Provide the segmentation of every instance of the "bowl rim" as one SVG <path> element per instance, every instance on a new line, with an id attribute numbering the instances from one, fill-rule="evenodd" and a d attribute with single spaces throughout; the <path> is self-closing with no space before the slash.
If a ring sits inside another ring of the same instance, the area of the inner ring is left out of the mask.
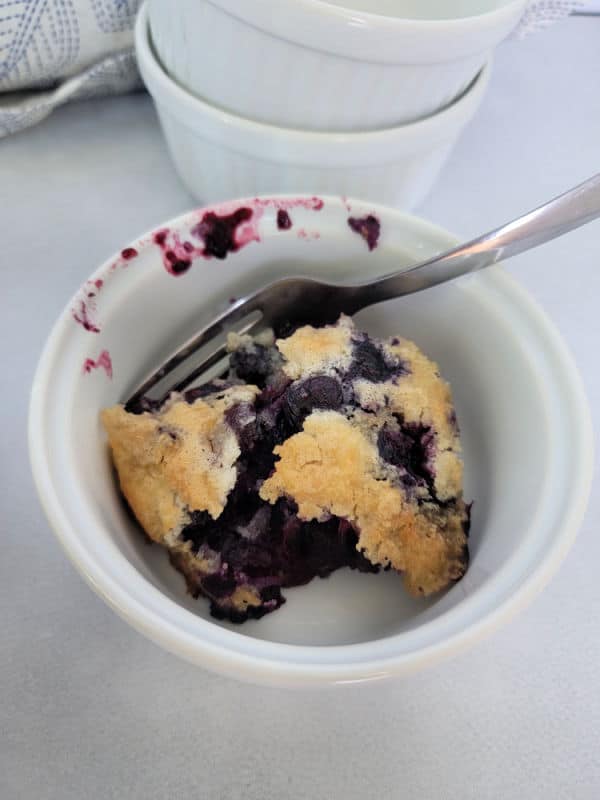
<path id="1" fill-rule="evenodd" d="M 274 161 L 313 164 L 325 156 L 336 165 L 355 166 L 359 158 L 361 166 L 382 162 L 382 152 L 388 162 L 394 160 L 398 154 L 405 158 L 407 153 L 430 149 L 438 143 L 454 140 L 457 132 L 474 114 L 484 95 L 491 75 L 492 63 L 491 58 L 464 91 L 449 104 L 435 113 L 410 123 L 373 130 L 353 131 L 322 131 L 282 127 L 240 116 L 214 105 L 185 89 L 165 71 L 153 49 L 148 19 L 147 5 L 143 4 L 138 14 L 135 27 L 135 47 L 139 68 L 147 88 L 155 101 L 186 127 L 223 146 L 254 155 L 263 154 L 266 141 L 269 147 L 269 160 Z"/>
<path id="2" fill-rule="evenodd" d="M 508 565 L 470 596 L 478 595 L 478 606 L 465 601 L 414 630 L 379 639 L 347 645 L 309 646 L 259 640 L 201 619 L 162 594 L 157 587 L 145 588 L 142 576 L 129 564 L 130 571 L 139 577 L 139 586 L 124 585 L 98 564 L 79 537 L 75 524 L 61 505 L 48 470 L 47 433 L 51 420 L 46 418 L 46 399 L 53 386 L 53 363 L 59 353 L 62 339 L 71 324 L 71 300 L 60 314 L 48 338 L 37 367 L 31 391 L 28 431 L 29 453 L 35 485 L 48 520 L 63 548 L 93 590 L 132 626 L 162 646 L 188 660 L 222 674 L 257 683 L 286 686 L 359 683 L 404 674 L 462 650 L 512 616 L 530 600 L 553 575 L 574 540 L 587 504 L 593 471 L 593 434 L 590 413 L 581 379 L 566 346 L 555 327 L 523 288 L 499 267 L 489 268 L 483 283 L 506 293 L 539 331 L 552 358 L 564 375 L 561 385 L 568 402 L 574 434 L 569 451 L 573 476 L 567 503 L 553 529 L 557 530 L 543 554 L 525 574 L 512 578 L 509 586 L 499 587 Z M 456 240 L 440 227 L 395 209 L 344 197 L 343 201 L 359 211 L 367 208 L 391 224 L 404 226 L 451 243 Z M 414 650 L 372 658 L 378 642 L 391 643 L 412 637 Z M 188 615 L 198 622 L 196 627 L 210 635 L 203 639 L 183 627 Z M 136 238 L 130 245 L 143 250 L 151 239 L 148 232 Z M 190 211 L 163 224 L 175 229 L 190 217 Z M 115 261 L 114 255 L 97 269 L 91 279 L 105 273 Z M 424 634 L 431 633 L 432 625 L 442 629 L 442 636 L 430 643 Z M 322 196 L 324 207 L 340 203 L 340 197 Z M 292 195 L 268 195 L 260 200 L 288 200 Z M 134 588 L 145 593 L 146 603 L 141 601 Z M 149 600 L 159 598 L 159 612 Z M 221 208 L 221 203 L 197 211 Z M 173 615 L 180 620 L 179 626 L 169 618 Z M 242 199 L 230 203 L 252 202 Z"/>
<path id="3" fill-rule="evenodd" d="M 211 5 L 239 20 L 276 37 L 311 49 L 354 60 L 363 60 L 391 65 L 443 63 L 485 52 L 495 46 L 514 28 L 524 11 L 528 0 L 506 0 L 499 8 L 479 14 L 457 18 L 425 20 L 392 17 L 330 4 L 323 0 L 286 0 L 286 14 L 281 14 L 278 0 L 255 0 L 251 3 L 241 3 L 237 0 L 204 0 Z"/>

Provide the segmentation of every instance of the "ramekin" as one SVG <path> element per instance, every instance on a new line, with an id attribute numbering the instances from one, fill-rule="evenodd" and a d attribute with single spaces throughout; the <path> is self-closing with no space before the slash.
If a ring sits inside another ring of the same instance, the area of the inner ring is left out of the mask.
<path id="1" fill-rule="evenodd" d="M 494 49 L 518 23 L 527 0 L 500 1 L 492 11 L 482 2 L 483 13 L 457 17 L 441 19 L 405 19 L 353 10 L 317 0 L 259 0 L 178 0 L 175 5 L 169 0 L 147 0 L 152 39 L 159 58 L 169 75 L 187 90 L 211 104 L 247 118 L 275 125 L 304 129 L 338 131 L 376 130 L 414 121 L 441 110 L 463 92 L 488 61 Z"/>
<path id="2" fill-rule="evenodd" d="M 60 315 L 45 344 L 31 392 L 29 446 L 36 487 L 49 520 L 64 549 L 93 589 L 133 627 L 174 653 L 208 670 L 267 685 L 304 687 L 356 683 L 406 675 L 463 650 L 523 608 L 558 568 L 575 536 L 587 503 L 593 466 L 593 432 L 581 379 L 557 331 L 527 294 L 499 267 L 362 311 L 356 325 L 376 336 L 402 335 L 414 340 L 437 364 L 451 386 L 464 449 L 466 497 L 473 502 L 469 568 L 465 576 L 446 593 L 419 601 L 409 598 L 397 573 L 366 575 L 346 570 L 285 592 L 288 602 L 277 612 L 239 627 L 210 617 L 208 602 L 192 598 L 161 547 L 149 546 L 120 499 L 99 417 L 100 410 L 129 396 L 135 385 L 229 302 L 280 276 L 300 274 L 337 282 L 365 281 L 428 257 L 456 243 L 455 238 L 424 221 L 378 205 L 353 199 L 309 195 L 248 198 L 189 212 L 126 244 L 91 275 Z M 198 256 L 185 273 L 174 274 L 155 235 L 158 229 L 172 241 L 187 241 L 204 215 L 229 216 L 243 207 L 246 212 L 237 245 L 222 261 Z M 348 220 L 371 215 L 379 221 L 379 239 L 372 251 Z M 291 224 L 282 230 L 277 223 L 280 209 L 286 210 Z"/>
<path id="3" fill-rule="evenodd" d="M 415 123 L 377 131 L 358 133 L 329 133 L 289 129 L 257 122 L 234 115 L 197 98 L 169 77 L 154 54 L 149 38 L 147 11 L 143 6 L 138 17 L 135 35 L 138 63 L 147 88 L 154 99 L 170 152 L 179 175 L 193 196 L 203 202 L 213 202 L 231 197 L 278 192 L 313 192 L 354 195 L 406 209 L 414 208 L 428 193 L 453 146 L 481 103 L 488 83 L 491 68 L 488 64 L 462 96 L 442 112 Z"/>

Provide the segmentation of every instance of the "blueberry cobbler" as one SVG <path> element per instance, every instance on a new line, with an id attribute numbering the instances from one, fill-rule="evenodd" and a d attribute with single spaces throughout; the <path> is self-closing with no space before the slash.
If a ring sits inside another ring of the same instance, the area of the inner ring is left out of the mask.
<path id="1" fill-rule="evenodd" d="M 461 578 L 468 565 L 469 506 L 463 500 L 459 434 L 449 388 L 432 362 L 410 341 L 399 338 L 380 341 L 356 330 L 350 318 L 342 316 L 336 325 L 300 328 L 287 338 L 232 336 L 229 341 L 230 367 L 228 377 L 172 396 L 161 407 L 130 410 L 118 405 L 101 412 L 124 497 L 149 538 L 167 548 L 172 563 L 184 576 L 190 593 L 207 597 L 214 616 L 239 623 L 277 609 L 285 600 L 281 589 L 304 584 L 344 567 L 374 574 L 381 569 L 397 570 L 410 594 L 429 596 Z"/>

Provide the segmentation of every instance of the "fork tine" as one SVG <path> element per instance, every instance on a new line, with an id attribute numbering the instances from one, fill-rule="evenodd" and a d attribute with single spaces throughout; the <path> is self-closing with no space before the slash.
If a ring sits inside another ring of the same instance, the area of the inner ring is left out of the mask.
<path id="1" fill-rule="evenodd" d="M 259 307 L 260 297 L 256 295 L 239 301 L 220 315 L 165 361 L 162 366 L 148 377 L 131 395 L 126 402 L 126 406 L 135 407 L 148 391 L 165 378 L 194 353 L 217 335 L 232 328 L 235 322 L 240 320 L 255 311 L 260 311 L 262 317 L 262 311 Z M 201 374 L 196 369 L 196 374 Z"/>
<path id="2" fill-rule="evenodd" d="M 160 399 L 161 404 L 165 400 L 171 392 L 178 392 L 182 391 L 204 373 L 227 356 L 227 349 L 225 343 L 208 356 L 195 368 L 167 390 Z"/>
<path id="3" fill-rule="evenodd" d="M 217 363 L 225 354 L 225 350 L 214 342 L 216 349 L 187 375 L 175 381 L 174 375 L 161 400 L 151 398 L 147 394 L 151 389 L 164 380 L 201 348 L 207 345 L 220 334 L 235 330 L 239 333 L 255 332 L 259 321 L 262 327 L 271 327 L 277 337 L 283 335 L 289 330 L 308 321 L 325 323 L 334 321 L 342 310 L 352 313 L 365 304 L 357 302 L 349 287 L 335 286 L 308 278 L 291 277 L 278 280 L 239 300 L 216 318 L 170 357 L 135 390 L 125 404 L 127 410 L 138 412 L 159 405 L 174 388 L 181 389 L 188 385 Z M 243 325 L 236 325 L 255 312 L 259 314 L 259 319 Z"/>
<path id="4" fill-rule="evenodd" d="M 167 397 L 170 392 L 178 392 L 183 390 L 227 355 L 227 349 L 226 344 L 222 344 L 219 348 L 206 357 L 203 361 L 177 383 L 169 389 L 169 391 L 164 395 L 163 400 Z M 256 332 L 260 329 L 261 319 L 236 331 L 240 334 L 252 334 Z"/>

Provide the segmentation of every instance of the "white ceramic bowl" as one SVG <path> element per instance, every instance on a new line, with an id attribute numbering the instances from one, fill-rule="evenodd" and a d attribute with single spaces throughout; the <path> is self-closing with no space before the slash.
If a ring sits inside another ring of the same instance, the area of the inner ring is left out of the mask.
<path id="1" fill-rule="evenodd" d="M 149 43 L 146 11 L 142 8 L 136 24 L 136 49 L 139 66 L 146 85 L 154 99 L 169 149 L 178 172 L 191 193 L 204 204 L 236 196 L 284 192 L 332 193 L 353 195 L 409 209 L 419 203 L 429 191 L 461 132 L 475 113 L 485 93 L 490 70 L 488 65 L 463 96 L 442 112 L 417 123 L 368 133 L 322 133 L 282 128 L 255 122 L 230 114 L 204 102 L 183 89 L 167 75 L 158 62 Z"/>
<path id="2" fill-rule="evenodd" d="M 254 0 L 177 0 L 176 6 L 169 0 L 148 0 L 152 37 L 160 60 L 170 75 L 186 89 L 210 103 L 247 118 L 276 125 L 305 129 L 337 131 L 373 130 L 411 122 L 438 111 L 451 102 L 473 81 L 495 48 L 518 23 L 528 0 L 471 0 L 435 2 L 350 0 L 334 4 L 317 0 Z M 371 7 L 388 12 L 393 4 L 395 17 L 365 12 Z M 413 18 L 400 18 L 403 11 Z"/>
<path id="3" fill-rule="evenodd" d="M 222 261 L 198 259 L 186 274 L 175 278 L 164 268 L 162 253 L 150 233 L 133 242 L 129 260 L 117 254 L 96 271 L 66 307 L 50 335 L 36 373 L 31 398 L 29 434 L 31 460 L 37 488 L 50 523 L 71 559 L 95 591 L 135 628 L 174 653 L 208 669 L 259 683 L 296 686 L 366 681 L 404 674 L 463 649 L 521 608 L 552 575 L 573 540 L 587 501 L 592 464 L 590 419 L 579 376 L 557 332 L 523 290 L 499 268 L 362 312 L 356 321 L 372 334 L 401 334 L 417 341 L 451 382 L 463 437 L 467 496 L 474 500 L 470 567 L 465 577 L 445 594 L 427 601 L 408 598 L 397 574 L 363 575 L 344 570 L 304 587 L 286 590 L 287 603 L 276 613 L 238 627 L 209 618 L 207 603 L 187 597 L 181 576 L 170 567 L 162 549 L 148 545 L 125 512 L 118 495 L 98 414 L 101 408 L 123 399 L 139 380 L 229 300 L 282 274 L 302 273 L 349 281 L 386 273 L 453 245 L 453 237 L 428 223 L 370 203 L 329 198 L 281 197 L 239 201 L 212 209 L 220 216 L 247 205 L 253 216 L 235 236 L 241 247 Z M 376 215 L 382 224 L 379 244 L 372 252 L 348 224 L 348 216 Z M 178 236 L 184 241 L 205 211 L 199 210 L 166 224 L 169 244 Z M 287 209 L 293 224 L 289 230 L 279 230 L 276 221 L 279 208 Z"/>

